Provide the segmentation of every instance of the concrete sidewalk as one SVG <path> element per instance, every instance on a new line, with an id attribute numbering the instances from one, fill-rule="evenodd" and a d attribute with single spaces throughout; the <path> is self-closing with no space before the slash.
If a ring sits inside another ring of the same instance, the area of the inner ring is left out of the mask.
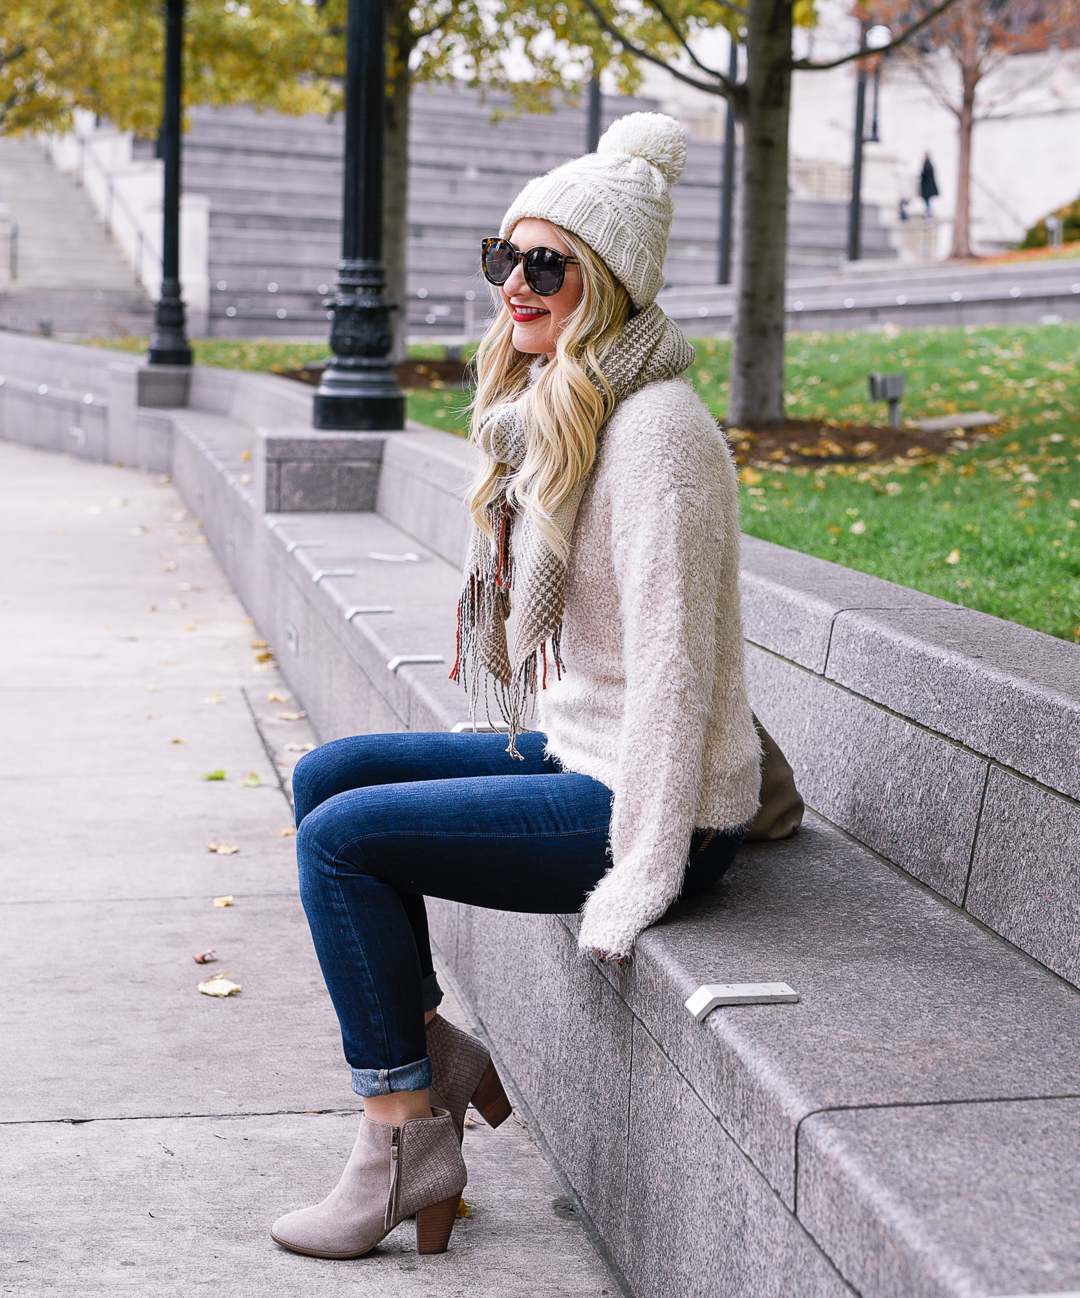
<path id="1" fill-rule="evenodd" d="M 471 1219 L 458 1222 L 448 1255 L 419 1259 L 408 1222 L 366 1259 L 334 1263 L 287 1254 L 269 1240 L 268 1225 L 280 1212 L 318 1200 L 332 1187 L 352 1143 L 359 1110 L 295 888 L 290 809 L 279 783 L 312 737 L 234 595 L 168 481 L 0 443 L 0 545 L 6 561 L 0 597 L 3 801 L 0 915 L 6 982 L 0 1010 L 0 1118 L 4 1151 L 0 1292 L 153 1295 L 356 1295 L 455 1298 L 615 1295 L 620 1291 L 596 1254 L 560 1183 L 517 1118 L 495 1133 L 480 1125 L 466 1133 Z M 212 971 L 230 971 L 243 992 L 226 1000 L 202 996 L 195 985 Z M 200 967 L 191 956 L 214 947 L 218 963 Z M 239 849 L 228 856 L 206 850 L 216 840 Z"/>

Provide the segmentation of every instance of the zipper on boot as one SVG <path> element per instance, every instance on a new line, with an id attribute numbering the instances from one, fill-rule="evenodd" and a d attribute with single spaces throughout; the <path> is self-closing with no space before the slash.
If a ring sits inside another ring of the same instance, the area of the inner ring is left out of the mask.
<path id="1" fill-rule="evenodd" d="M 399 1151 L 401 1130 L 400 1126 L 393 1126 L 391 1135 L 390 1168 L 390 1184 L 384 1219 L 384 1225 L 388 1234 L 396 1223 L 396 1213 L 399 1179 Z"/>

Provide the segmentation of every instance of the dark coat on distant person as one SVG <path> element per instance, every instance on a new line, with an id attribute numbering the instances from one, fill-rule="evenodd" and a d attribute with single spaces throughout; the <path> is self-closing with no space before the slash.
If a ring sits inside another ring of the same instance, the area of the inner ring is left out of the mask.
<path id="1" fill-rule="evenodd" d="M 928 155 L 925 155 L 920 175 L 919 184 L 919 193 L 924 202 L 928 202 L 932 198 L 938 196 L 939 192 L 933 165 Z"/>

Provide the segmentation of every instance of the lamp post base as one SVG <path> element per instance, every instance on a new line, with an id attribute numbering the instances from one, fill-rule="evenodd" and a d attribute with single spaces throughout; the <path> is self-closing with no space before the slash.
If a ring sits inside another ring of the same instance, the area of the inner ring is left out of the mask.
<path id="1" fill-rule="evenodd" d="M 191 366 L 193 360 L 193 353 L 186 335 L 185 311 L 178 280 L 166 279 L 163 284 L 161 297 L 155 310 L 155 330 L 146 356 L 151 365 Z"/>
<path id="2" fill-rule="evenodd" d="M 342 368 L 339 361 L 327 367 L 314 399 L 313 425 L 318 430 L 351 430 L 362 431 L 403 429 L 405 422 L 405 398 L 388 363 L 378 368 L 364 369 Z"/>
<path id="3" fill-rule="evenodd" d="M 391 348 L 390 305 L 381 298 L 385 275 L 377 260 L 347 259 L 340 264 L 338 293 L 327 302 L 333 317 L 330 340 L 333 355 L 315 396 L 313 422 L 316 429 L 351 430 L 396 430 L 404 428 L 405 399 L 388 358 Z"/>

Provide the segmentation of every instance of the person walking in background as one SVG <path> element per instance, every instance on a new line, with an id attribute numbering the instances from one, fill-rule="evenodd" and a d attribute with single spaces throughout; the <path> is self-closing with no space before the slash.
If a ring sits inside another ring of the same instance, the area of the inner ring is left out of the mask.
<path id="1" fill-rule="evenodd" d="M 926 152 L 919 178 L 919 193 L 925 205 L 926 217 L 932 216 L 931 200 L 939 194 L 934 168 L 930 156 Z"/>

